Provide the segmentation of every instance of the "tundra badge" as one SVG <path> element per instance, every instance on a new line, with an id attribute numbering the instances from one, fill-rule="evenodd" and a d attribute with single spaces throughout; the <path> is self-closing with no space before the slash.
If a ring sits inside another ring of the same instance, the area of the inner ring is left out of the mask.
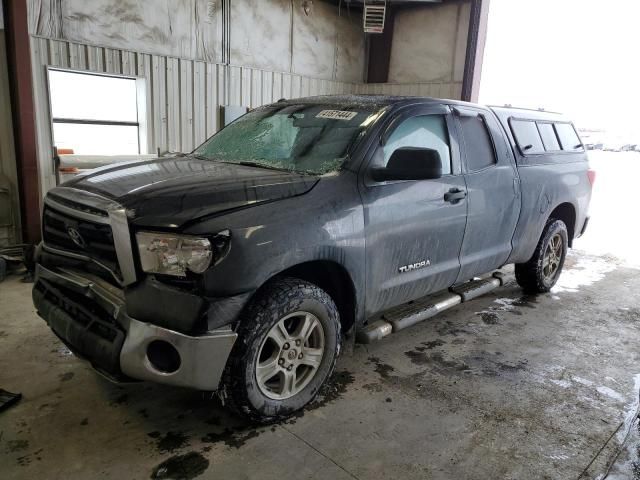
<path id="1" fill-rule="evenodd" d="M 398 269 L 400 273 L 405 273 L 414 270 L 422 268 L 430 265 L 431 264 L 430 260 L 426 259 L 428 260 L 423 260 L 415 263 L 399 267 L 399 269 Z"/>

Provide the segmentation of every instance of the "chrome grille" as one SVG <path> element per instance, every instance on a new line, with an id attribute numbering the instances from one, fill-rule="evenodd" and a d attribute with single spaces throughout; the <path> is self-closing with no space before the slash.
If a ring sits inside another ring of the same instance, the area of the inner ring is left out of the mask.
<path id="1" fill-rule="evenodd" d="M 99 223 L 76 217 L 45 205 L 43 216 L 43 238 L 46 246 L 75 254 L 86 256 L 112 271 L 118 278 L 122 279 L 115 247 L 112 229 L 109 224 Z M 74 241 L 70 233 L 70 229 L 78 233 L 83 241 L 81 245 Z"/>
<path id="2" fill-rule="evenodd" d="M 43 249 L 56 254 L 68 256 L 80 261 L 91 262 L 91 270 L 95 271 L 95 267 L 107 274 L 109 281 L 121 287 L 135 283 L 137 278 L 132 248 L 127 211 L 122 205 L 112 199 L 84 190 L 61 186 L 53 189 L 45 196 L 43 218 Z"/>

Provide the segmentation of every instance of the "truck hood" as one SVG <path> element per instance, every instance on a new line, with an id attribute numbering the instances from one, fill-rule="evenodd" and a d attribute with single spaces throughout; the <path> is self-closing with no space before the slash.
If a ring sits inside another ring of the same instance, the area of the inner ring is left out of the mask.
<path id="1" fill-rule="evenodd" d="M 227 211 L 291 197 L 308 192 L 320 179 L 316 176 L 299 174 L 240 165 L 203 160 L 188 156 L 125 164 L 93 170 L 68 182 L 63 186 L 86 190 L 113 199 L 127 208 L 130 221 L 139 226 L 162 228 L 180 228 L 191 222 Z"/>

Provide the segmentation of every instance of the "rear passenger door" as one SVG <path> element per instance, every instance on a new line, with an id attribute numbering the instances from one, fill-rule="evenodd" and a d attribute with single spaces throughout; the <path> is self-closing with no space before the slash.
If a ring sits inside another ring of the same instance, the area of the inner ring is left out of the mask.
<path id="1" fill-rule="evenodd" d="M 467 107 L 454 107 L 455 115 L 463 161 L 464 176 L 468 193 L 467 200 L 467 222 L 460 255 L 461 268 L 456 282 L 462 282 L 502 266 L 508 259 L 512 246 L 511 242 L 520 211 L 520 199 L 517 172 L 512 153 L 494 116 L 486 110 Z"/>

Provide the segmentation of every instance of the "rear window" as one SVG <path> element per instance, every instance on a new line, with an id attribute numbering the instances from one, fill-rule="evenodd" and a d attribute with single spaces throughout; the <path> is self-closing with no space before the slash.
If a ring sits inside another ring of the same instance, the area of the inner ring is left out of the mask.
<path id="1" fill-rule="evenodd" d="M 554 125 L 563 151 L 582 151 L 583 149 L 582 144 L 573 126 L 569 123 L 555 123 Z"/>
<path id="2" fill-rule="evenodd" d="M 537 124 L 544 147 L 546 151 L 556 151 L 560 150 L 560 145 L 554 129 L 553 124 L 549 123 L 542 123 L 538 122 Z"/>
<path id="3" fill-rule="evenodd" d="M 484 118 L 480 115 L 474 116 L 464 116 L 460 117 L 460 121 L 464 141 L 466 149 L 466 156 L 468 171 L 473 172 L 478 171 L 496 164 L 496 159 L 493 144 L 486 124 Z"/>
<path id="4" fill-rule="evenodd" d="M 520 151 L 524 154 L 536 154 L 545 152 L 541 137 L 535 122 L 526 120 L 511 120 L 511 128 Z"/>

